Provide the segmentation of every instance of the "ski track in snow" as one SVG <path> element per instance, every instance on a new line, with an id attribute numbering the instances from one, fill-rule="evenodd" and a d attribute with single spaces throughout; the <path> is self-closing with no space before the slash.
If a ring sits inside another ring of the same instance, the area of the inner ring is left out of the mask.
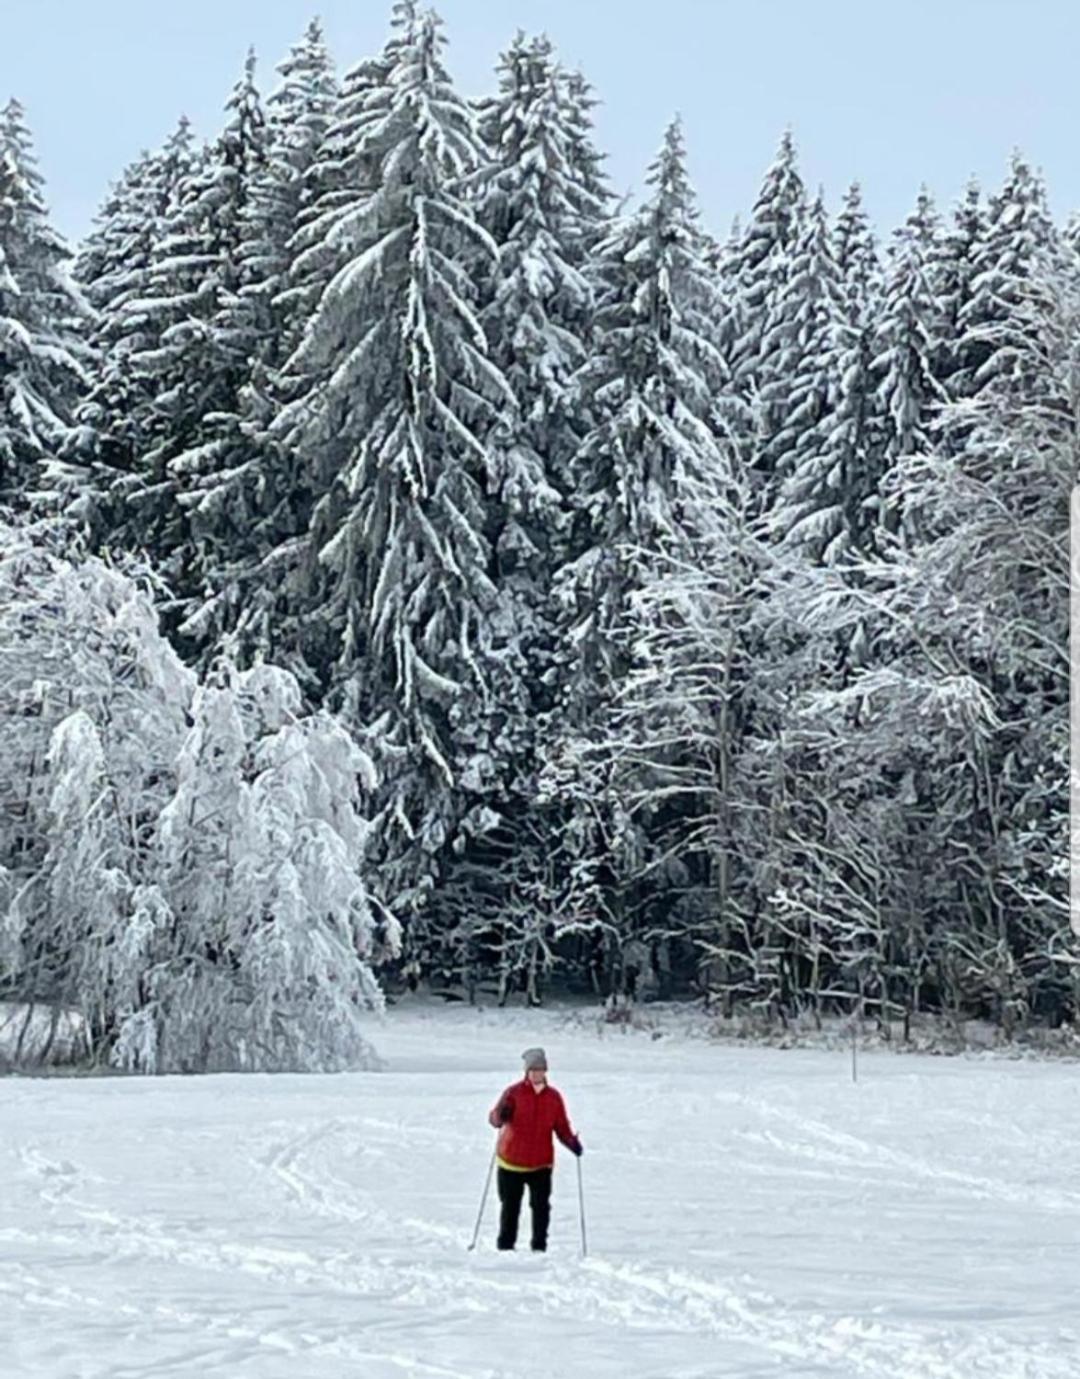
<path id="1" fill-rule="evenodd" d="M 774 1298 L 753 1299 L 679 1269 L 660 1272 L 594 1260 L 568 1266 L 566 1281 L 530 1278 L 525 1289 L 514 1276 L 434 1276 L 429 1266 L 379 1265 L 348 1253 L 321 1259 L 305 1252 L 275 1250 L 235 1241 L 211 1245 L 163 1231 L 155 1222 L 123 1217 L 80 1204 L 71 1197 L 76 1172 L 70 1164 L 53 1163 L 35 1149 L 24 1156 L 47 1183 L 40 1195 L 49 1204 L 65 1202 L 97 1229 L 81 1233 L 1 1231 L 0 1237 L 73 1249 L 90 1247 L 114 1258 L 142 1255 L 200 1269 L 242 1269 L 278 1282 L 317 1285 L 356 1296 L 380 1295 L 385 1302 L 404 1291 L 411 1307 L 473 1299 L 496 1320 L 510 1307 L 535 1313 L 538 1296 L 543 1312 L 607 1325 L 672 1327 L 753 1342 L 794 1360 L 842 1359 L 856 1374 L 892 1375 L 907 1338 L 875 1326 L 861 1330 L 852 1323 L 820 1329 L 816 1319 L 786 1318 Z M 305 1153 L 323 1143 L 346 1124 L 340 1120 L 303 1131 L 273 1150 L 264 1165 L 281 1180 L 298 1208 L 366 1225 L 387 1214 L 356 1205 L 328 1189 L 331 1179 L 311 1180 L 298 1167 Z M 244 1327 L 235 1319 L 219 1319 L 159 1305 L 154 1314 L 208 1333 L 243 1339 L 295 1353 L 307 1349 L 327 1354 L 327 1347 L 274 1331 L 263 1333 Z M 50 1306 L 78 1306 L 107 1311 L 111 1305 L 100 1297 L 53 1286 L 30 1275 L 24 1295 Z M 351 1359 L 384 1359 L 417 1366 L 417 1373 L 453 1375 L 458 1372 L 338 1345 L 328 1353 Z M 139 1316 L 139 1309 L 120 1304 L 119 1315 Z M 947 1367 L 926 1371 L 946 1375 L 960 1372 Z"/>
<path id="2" fill-rule="evenodd" d="M 863 1167 L 889 1170 L 890 1180 L 897 1182 L 896 1170 L 909 1175 L 912 1181 L 924 1180 L 987 1200 L 1042 1208 L 1055 1211 L 1080 1212 L 1080 1193 L 1023 1188 L 1003 1180 L 946 1169 L 925 1159 L 832 1128 L 822 1122 L 755 1098 L 743 1098 L 746 1105 L 765 1117 L 781 1120 L 789 1131 L 798 1131 L 829 1146 L 825 1151 L 812 1143 L 768 1130 L 747 1137 L 769 1143 L 789 1154 L 849 1168 Z"/>
<path id="3" fill-rule="evenodd" d="M 572 1271 L 583 1275 L 567 1285 L 532 1281 L 529 1292 L 539 1292 L 552 1312 L 613 1325 L 683 1325 L 688 1331 L 712 1333 L 757 1344 L 795 1361 L 840 1360 L 854 1373 L 876 1376 L 903 1373 L 957 1377 L 993 1366 L 989 1372 L 1021 1375 L 1051 1374 L 1051 1369 L 1033 1369 L 1029 1351 L 990 1341 L 982 1354 L 969 1343 L 943 1347 L 940 1356 L 929 1353 L 919 1335 L 847 1318 L 829 1325 L 823 1319 L 792 1316 L 772 1296 L 750 1296 L 726 1283 L 670 1268 L 660 1272 L 588 1259 Z M 314 1128 L 287 1141 L 274 1155 L 270 1163 L 301 1207 L 367 1224 L 378 1209 L 362 1205 L 323 1167 L 320 1179 L 304 1175 L 302 1161 L 349 1125 L 347 1118 Z M 1012 1200 L 1031 1200 L 1027 1194 L 1009 1195 L 1004 1185 L 935 1170 L 933 1165 L 891 1152 L 802 1117 L 797 1126 L 868 1157 L 880 1150 L 880 1159 L 984 1191 L 989 1187 Z M 520 1289 L 501 1280 L 483 1280 L 494 1285 L 499 1309 L 520 1300 Z M 437 1224 L 411 1220 L 405 1225 L 444 1239 L 447 1232 Z M 791 1119 L 786 1113 L 762 1101 L 744 1098 L 756 1111 Z M 1071 1368 L 1061 1364 L 1053 1373 L 1068 1374 Z M 1080 1197 L 1071 1198 L 1073 1209 L 1080 1207 Z"/>
<path id="4" fill-rule="evenodd" d="M 378 1077 L 379 1102 L 404 1114 L 278 1115 L 274 1089 L 291 1082 L 301 1106 L 320 1079 L 263 1080 L 260 1098 L 276 1114 L 222 1119 L 221 1101 L 212 1097 L 203 1120 L 188 1114 L 188 1091 L 215 1079 L 180 1080 L 185 1112 L 178 1123 L 140 1128 L 137 1142 L 152 1168 L 144 1190 L 157 1209 L 121 1210 L 114 1204 L 136 1196 L 140 1153 L 122 1156 L 124 1127 L 139 1124 L 137 1088 L 123 1081 L 120 1138 L 111 1157 L 68 1109 L 50 1137 L 8 1130 L 0 1141 L 23 1194 L 21 1206 L 0 1216 L 0 1299 L 15 1323 L 14 1367 L 3 1367 L 4 1379 L 138 1379 L 172 1375 L 257 1379 L 360 1376 L 365 1379 L 496 1379 L 618 1374 L 638 1379 L 832 1375 L 886 1379 L 1072 1379 L 1080 1370 L 1079 1337 L 1050 1310 L 1042 1335 L 1033 1334 L 1038 1307 L 1028 1308 L 1024 1334 L 1006 1335 L 991 1309 L 953 1328 L 916 1314 L 899 1321 L 880 1306 L 835 1309 L 827 1298 L 807 1300 L 805 1279 L 783 1290 L 729 1264 L 714 1270 L 656 1234 L 642 1237 L 640 1248 L 575 1257 L 565 1221 L 559 1251 L 542 1260 L 497 1258 L 490 1249 L 491 1201 L 479 1253 L 464 1252 L 472 1228 L 431 1184 L 423 1210 L 415 1162 L 478 1162 L 472 1114 L 479 1095 L 473 1069 L 456 1097 L 450 1073 L 420 1097 L 410 1084 L 395 1104 L 392 1069 Z M 673 1150 L 655 1136 L 639 1153 L 618 1147 L 585 1160 L 599 1181 L 605 1156 L 611 1163 L 600 1206 L 617 1184 L 672 1179 L 674 1166 L 707 1191 L 719 1164 L 705 1107 L 715 1108 L 717 1131 L 730 1122 L 719 1156 L 728 1175 L 783 1198 L 795 1183 L 843 1184 L 858 1194 L 939 1193 L 934 1202 L 1000 1205 L 1009 1211 L 1077 1215 L 1080 1193 L 969 1171 L 837 1126 L 792 1104 L 790 1082 L 779 1099 L 720 1087 L 681 1097 L 688 1127 Z M 17 1127 L 63 1104 L 63 1081 L 14 1084 L 29 1091 Z M 189 1182 L 175 1197 L 160 1180 L 171 1164 L 211 1184 L 218 1166 L 227 1180 L 204 1209 Z M 651 1099 L 680 1096 L 665 1089 L 663 1067 L 681 1076 L 679 1050 L 650 1050 L 645 1078 Z M 512 1364 L 499 1337 L 548 1337 Z M 639 1138 L 656 1108 L 626 1105 L 627 1134 Z M 414 1114 L 437 1096 L 445 1097 L 447 1120 Z M 111 1085 L 66 1084 L 94 1103 Z M 612 1095 L 604 1069 L 588 1105 Z M 566 1172 L 557 1188 L 567 1211 L 574 1179 Z M 488 1090 L 502 1084 L 497 1039 Z M 145 1084 L 146 1104 L 170 1086 L 161 1080 Z M 423 1020 L 408 1035 L 416 1043 L 438 1026 Z M 752 1216 L 765 1238 L 778 1218 Z M 44 1352 L 34 1340 L 57 1318 Z M 1018 1149 L 1031 1144 L 1013 1123 Z M 682 1238 L 700 1240 L 689 1221 Z"/>

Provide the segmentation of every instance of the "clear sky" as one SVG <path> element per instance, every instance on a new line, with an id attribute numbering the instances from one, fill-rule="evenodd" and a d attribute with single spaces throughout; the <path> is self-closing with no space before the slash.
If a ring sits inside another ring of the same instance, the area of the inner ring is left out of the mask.
<path id="1" fill-rule="evenodd" d="M 582 67 L 604 102 L 597 112 L 598 137 L 617 191 L 635 190 L 673 112 L 684 118 L 692 171 L 710 230 L 723 236 L 735 214 L 747 212 L 785 126 L 793 127 L 807 183 L 824 186 L 832 208 L 851 179 L 861 180 L 868 209 L 883 231 L 904 219 L 922 181 L 948 206 L 973 173 L 989 188 L 1001 182 L 1011 150 L 1018 146 L 1044 171 L 1057 215 L 1080 208 L 1080 4 L 1075 0 L 438 0 L 449 38 L 448 65 L 465 95 L 489 91 L 494 58 L 517 28 L 548 33 L 567 62 Z M 249 44 L 256 46 L 264 91 L 277 81 L 273 68 L 318 12 L 340 71 L 382 46 L 391 0 L 0 0 L 0 101 L 15 93 L 27 108 L 57 227 L 73 238 L 85 233 L 109 183 L 142 148 L 157 146 L 184 111 L 202 136 L 214 134 Z"/>

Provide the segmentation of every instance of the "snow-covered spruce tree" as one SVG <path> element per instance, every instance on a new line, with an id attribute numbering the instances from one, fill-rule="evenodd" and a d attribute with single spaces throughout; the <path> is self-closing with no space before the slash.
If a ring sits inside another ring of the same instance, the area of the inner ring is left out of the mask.
<path id="1" fill-rule="evenodd" d="M 259 321 L 258 338 L 261 348 L 244 401 L 244 429 L 263 445 L 270 415 L 277 405 L 278 374 L 299 341 L 311 313 L 311 303 L 298 297 L 294 280 L 294 265 L 303 226 L 317 213 L 327 173 L 321 162 L 338 112 L 338 89 L 319 21 L 313 20 L 301 41 L 277 68 L 282 81 L 266 100 L 267 147 L 265 164 L 254 173 L 239 254 L 242 298 Z"/>
<path id="2" fill-rule="evenodd" d="M 301 347 L 328 285 L 355 257 L 365 211 L 377 187 L 379 158 L 357 132 L 384 99 L 392 49 L 352 66 L 337 91 L 319 35 L 311 33 L 285 66 L 277 113 L 273 115 L 267 171 L 272 180 L 279 168 L 296 194 L 295 224 L 285 246 L 286 261 L 271 306 L 279 326 L 273 356 L 257 366 L 244 397 L 243 431 L 250 441 L 249 466 L 235 476 L 245 502 L 251 505 L 248 548 L 228 571 L 202 615 L 225 630 L 228 649 L 245 663 L 262 654 L 292 669 L 313 699 L 321 700 L 332 678 L 335 649 L 333 629 L 321 615 L 327 584 L 316 554 L 336 520 L 324 501 L 337 475 L 337 454 L 311 450 L 301 459 L 296 448 L 293 420 L 278 421 L 284 407 L 292 420 L 315 402 L 334 366 Z M 291 150 L 282 167 L 279 144 Z"/>
<path id="3" fill-rule="evenodd" d="M 791 131 L 785 131 L 776 158 L 767 171 L 749 219 L 738 240 L 723 254 L 722 275 L 724 306 L 721 346 L 730 379 L 721 396 L 721 415 L 729 438 L 737 445 L 741 463 L 752 467 L 763 489 L 768 478 L 763 450 L 775 430 L 772 414 L 764 404 L 761 392 L 777 381 L 777 369 L 764 340 L 774 316 L 776 301 L 788 275 L 790 256 L 801 233 L 806 206 L 805 188 L 798 172 L 795 146 Z"/>
<path id="4" fill-rule="evenodd" d="M 338 99 L 331 64 L 318 21 L 314 21 L 280 67 L 281 85 L 267 98 L 266 159 L 253 168 L 241 218 L 236 255 L 236 286 L 219 317 L 232 339 L 249 347 L 247 380 L 236 392 L 235 411 L 218 419 L 219 443 L 191 521 L 204 542 L 202 596 L 183 625 L 184 634 L 199 646 L 204 664 L 224 645 L 247 661 L 297 645 L 279 624 L 289 622 L 289 611 L 282 603 L 273 557 L 307 528 L 311 497 L 291 451 L 270 434 L 273 420 L 288 389 L 282 387 L 282 370 L 306 326 L 305 305 L 293 289 L 292 272 L 298 233 L 318 197 L 317 164 Z M 288 656 L 289 664 L 313 690 L 303 657 Z M 226 550 L 220 553 L 213 534 L 222 533 Z"/>
<path id="5" fill-rule="evenodd" d="M 410 953 L 419 954 L 435 930 L 436 882 L 450 849 L 463 849 L 496 818 L 488 801 L 498 792 L 502 726 L 522 713 L 511 645 L 518 632 L 493 617 L 501 606 L 493 574 L 490 493 L 498 478 L 493 432 L 501 415 L 511 419 L 515 403 L 505 379 L 488 357 L 472 287 L 497 253 L 461 190 L 482 161 L 469 110 L 453 89 L 442 62 L 440 20 L 401 4 L 384 58 L 387 76 L 355 134 L 361 153 L 371 160 L 377 192 L 349 213 L 348 232 L 354 255 L 331 282 L 291 368 L 323 377 L 319 390 L 285 410 L 280 423 L 303 463 L 335 476 L 311 527 L 327 576 L 322 612 L 332 637 L 331 679 L 350 722 L 367 726 L 382 775 L 382 890 L 408 916 Z M 445 951 L 453 962 L 456 941 L 443 924 Z"/>
<path id="6" fill-rule="evenodd" d="M 573 69 L 564 71 L 564 102 L 569 131 L 568 167 L 579 194 L 579 206 L 585 212 L 578 223 L 577 254 L 580 261 L 587 261 L 604 230 L 613 198 L 609 181 L 603 166 L 607 156 L 596 147 L 593 111 L 599 102 L 583 72 Z"/>
<path id="7" fill-rule="evenodd" d="M 267 147 L 265 166 L 256 169 L 245 214 L 249 228 L 239 255 L 243 268 L 243 297 L 255 300 L 273 318 L 262 362 L 275 368 L 290 354 L 306 321 L 305 313 L 298 313 L 287 289 L 294 254 L 293 241 L 302 223 L 311 215 L 321 193 L 319 161 L 338 107 L 337 85 L 319 21 L 312 20 L 302 40 L 277 67 L 281 83 L 266 99 Z"/>
<path id="8" fill-rule="evenodd" d="M 555 572 L 572 555 L 568 499 L 573 487 L 571 464 L 584 430 L 572 378 L 587 358 L 594 306 L 585 253 L 605 215 L 606 195 L 598 176 L 598 159 L 589 158 L 580 88 L 557 66 L 549 40 L 519 35 L 498 65 L 499 92 L 480 106 L 480 128 L 486 155 L 471 192 L 480 220 L 500 250 L 483 290 L 481 318 L 493 360 L 506 378 L 518 402 L 517 427 L 499 450 L 500 473 L 492 510 L 494 569 L 506 626 L 514 628 L 522 713 L 517 722 L 507 722 L 499 774 L 503 787 L 499 823 L 456 859 L 442 883 L 444 905 L 457 890 L 462 916 L 458 929 L 482 932 L 485 964 L 496 967 L 501 999 L 520 984 L 532 1001 L 553 953 L 550 834 L 556 822 L 535 796 L 537 731 L 558 696 L 558 628 L 551 592 Z"/>
<path id="9" fill-rule="evenodd" d="M 791 252 L 786 278 L 774 301 L 762 347 L 769 353 L 773 377 L 761 387 L 760 399 L 770 434 L 759 450 L 761 471 L 769 476 L 763 493 L 772 527 L 779 538 L 793 540 L 815 560 L 835 551 L 844 541 L 849 495 L 846 487 L 857 477 L 838 468 L 838 454 L 827 444 L 836 422 L 833 408 L 839 371 L 838 332 L 843 320 L 843 290 L 823 201 L 820 194 L 806 214 L 803 228 Z"/>
<path id="10" fill-rule="evenodd" d="M 968 297 L 956 314 L 955 364 L 957 372 L 950 380 L 950 394 L 959 405 L 950 410 L 944 432 L 945 445 L 967 448 L 969 408 L 963 405 L 966 400 L 978 400 L 986 390 L 1034 396 L 1047 375 L 1036 366 L 1037 356 L 1026 348 L 1039 333 L 1038 312 L 1032 312 L 1032 284 L 1050 272 L 1064 271 L 1068 255 L 1050 216 L 1042 180 L 1019 154 L 1013 155 L 1008 176 L 1000 192 L 991 198 L 982 233 L 974 243 L 967 285 Z M 979 228 L 970 216 L 972 235 Z"/>
<path id="11" fill-rule="evenodd" d="M 882 288 L 882 269 L 875 236 L 863 204 L 861 185 L 857 181 L 848 188 L 833 228 L 834 257 L 840 276 L 844 320 L 866 325 L 873 319 L 880 303 Z"/>
<path id="12" fill-rule="evenodd" d="M 501 368 L 521 405 L 521 424 L 505 456 L 501 495 L 506 511 L 499 544 L 501 563 L 526 569 L 534 582 L 545 583 L 544 567 L 566 556 L 567 536 L 561 535 L 563 497 L 571 489 L 570 460 L 580 441 L 580 424 L 570 380 L 585 362 L 593 312 L 592 291 L 584 273 L 583 230 L 600 222 L 604 203 L 577 182 L 570 161 L 576 131 L 564 73 L 556 65 L 549 41 L 519 35 L 498 66 L 500 92 L 481 107 L 481 130 L 491 157 L 482 169 L 475 192 L 479 217 L 499 248 L 499 260 L 482 318 L 494 362 Z"/>
<path id="13" fill-rule="evenodd" d="M 880 397 L 887 417 L 884 437 L 886 469 L 903 455 L 927 455 L 936 448 L 935 429 L 946 394 L 938 379 L 945 346 L 938 267 L 940 263 L 939 220 L 929 193 L 921 191 L 914 211 L 894 237 L 888 267 L 884 299 L 877 329 L 875 367 L 880 377 Z M 904 519 L 898 504 L 894 502 L 885 516 L 886 525 L 894 530 Z M 873 476 L 875 495 L 883 469 Z"/>
<path id="14" fill-rule="evenodd" d="M 134 364 L 134 357 L 158 346 L 160 323 L 152 296 L 151 275 L 156 252 L 192 160 L 192 134 L 189 120 L 183 118 L 158 152 L 141 155 L 123 174 L 103 205 L 75 263 L 75 276 L 95 314 L 90 342 L 95 364 L 89 389 L 76 415 L 89 434 L 87 448 L 68 469 L 66 513 L 84 524 L 93 545 L 134 550 L 142 538 L 131 528 L 130 513 L 119 495 L 150 439 L 155 395 L 147 375 Z"/>
<path id="15" fill-rule="evenodd" d="M 806 313 L 807 327 L 793 332 L 794 349 L 816 339 L 819 349 L 808 353 L 807 387 L 798 385 L 800 371 L 792 364 L 794 417 L 789 426 L 791 468 L 770 515 L 769 527 L 781 540 L 770 561 L 760 560 L 760 587 L 748 610 L 743 636 L 753 647 L 753 671 L 742 699 L 742 735 L 733 750 L 729 774 L 740 808 L 734 816 L 733 849 L 740 862 L 737 905 L 710 975 L 729 1007 L 737 1000 L 774 1021 L 808 1008 L 820 1018 L 831 988 L 845 989 L 843 961 L 853 930 L 840 907 L 826 905 L 823 896 L 846 895 L 828 867 L 843 834 L 865 864 L 868 853 L 847 813 L 850 794 L 833 756 L 820 759 L 802 707 L 809 692 L 836 693 L 867 654 L 867 631 L 859 622 L 829 631 L 817 627 L 788 596 L 795 589 L 801 599 L 837 597 L 837 588 L 859 580 L 851 565 L 877 548 L 885 427 L 873 350 L 880 305 L 879 266 L 857 187 L 851 188 L 834 232 L 835 264 L 818 231 L 818 272 L 804 275 L 818 311 Z M 799 319 L 798 273 L 794 266 L 783 295 L 791 295 L 790 314 Z M 859 957 L 851 960 L 861 989 L 872 982 Z M 870 911 L 859 910 L 860 925 Z"/>
<path id="16" fill-rule="evenodd" d="M 602 643 L 633 577 L 634 551 L 648 551 L 661 537 L 678 536 L 687 517 L 683 480 L 715 472 L 718 446 L 709 424 L 713 392 L 724 368 L 714 344 L 718 300 L 704 261 L 695 195 L 687 177 L 681 127 L 672 123 L 646 181 L 652 192 L 639 211 L 617 223 L 600 247 L 595 269 L 597 301 L 593 355 L 578 374 L 577 386 L 591 425 L 574 458 L 575 489 L 588 545 L 563 578 L 581 580 L 587 589 L 589 659 L 594 666 L 612 662 Z"/>
<path id="17" fill-rule="evenodd" d="M 130 526 L 170 584 L 174 597 L 164 608 L 168 625 L 174 629 L 202 591 L 207 565 L 226 558 L 236 533 L 226 513 L 214 529 L 200 530 L 191 514 L 223 461 L 222 448 L 231 435 L 239 391 L 247 379 L 250 359 L 260 348 L 251 319 L 238 306 L 239 262 L 253 180 L 265 162 L 265 123 L 254 81 L 254 57 L 251 53 L 227 106 L 229 117 L 221 134 L 192 165 L 155 249 L 146 304 L 148 347 L 131 355 L 132 367 L 144 375 L 153 400 L 148 443 L 122 493 L 132 512 Z"/>
<path id="18" fill-rule="evenodd" d="M 980 217 L 976 191 L 970 188 L 953 239 L 963 233 L 968 255 L 962 279 L 967 294 L 952 318 L 959 333 L 940 347 L 946 391 L 951 401 L 935 429 L 938 435 L 937 449 L 954 457 L 941 473 L 963 473 L 983 482 L 995 480 L 1001 467 L 1020 468 L 1020 460 L 1010 454 L 1003 434 L 1014 413 L 1026 416 L 1026 409 L 1045 408 L 1047 426 L 1054 426 L 1071 413 L 1064 349 L 1057 337 L 1067 329 L 1075 269 L 1049 214 L 1041 180 L 1019 155 L 1014 155 L 1002 192 L 991 198 L 986 218 Z M 957 279 L 956 250 L 949 245 L 938 270 L 947 287 Z M 917 482 L 912 495 L 920 513 L 934 515 Z M 893 484 L 893 504 L 900 504 L 903 484 Z M 954 294 L 943 298 L 946 308 L 955 309 Z M 924 476 L 927 471 L 914 464 L 909 474 Z M 909 544 L 918 549 L 922 539 L 915 533 Z"/>
<path id="19" fill-rule="evenodd" d="M 963 197 L 955 207 L 949 221 L 942 230 L 935 277 L 939 303 L 942 356 L 937 362 L 937 378 L 950 400 L 959 401 L 971 395 L 974 387 L 974 374 L 985 357 L 986 346 L 971 339 L 964 341 L 965 329 L 961 324 L 969 315 L 975 277 L 979 271 L 986 228 L 986 210 L 978 183 L 973 178 L 968 184 Z M 962 435 L 954 439 L 962 445 Z"/>
<path id="20" fill-rule="evenodd" d="M 872 233 L 862 205 L 858 185 L 850 188 L 833 233 L 839 287 L 828 372 L 832 376 L 827 409 L 813 438 L 818 444 L 797 446 L 796 469 L 782 495 L 781 507 L 773 521 L 789 545 L 814 560 L 833 563 L 854 552 L 865 552 L 873 548 L 873 532 L 878 520 L 877 485 L 882 471 L 883 421 L 874 362 L 873 338 L 880 301 L 880 269 Z"/>
<path id="21" fill-rule="evenodd" d="M 797 155 L 791 130 L 784 132 L 776 158 L 768 169 L 740 241 L 735 263 L 729 269 L 737 298 L 726 305 L 738 313 L 739 336 L 735 339 L 730 362 L 734 378 L 751 398 L 761 380 L 767 359 L 764 340 L 775 294 L 786 278 L 786 261 L 801 232 L 806 200 L 805 188 L 797 168 Z"/>
<path id="22" fill-rule="evenodd" d="M 607 746 L 615 689 L 633 660 L 630 601 L 658 551 L 677 555 L 694 515 L 690 493 L 719 483 L 726 468 L 711 424 L 713 399 L 723 366 L 714 343 L 717 303 L 692 189 L 687 178 L 681 130 L 677 122 L 669 126 L 661 152 L 649 172 L 650 197 L 639 211 L 617 224 L 601 246 L 595 272 L 598 292 L 594 354 L 578 375 L 582 404 L 592 423 L 575 459 L 582 552 L 560 575 L 560 596 L 565 602 L 569 668 L 546 746 L 546 788 L 572 808 L 562 831 L 560 870 L 573 884 L 564 908 L 573 914 L 586 904 L 592 921 L 610 934 L 612 960 L 642 926 L 646 895 L 640 884 L 649 819 L 632 820 L 621 798 L 618 762 Z"/>
<path id="23" fill-rule="evenodd" d="M 0 113 L 0 501 L 25 507 L 33 493 L 41 493 L 53 480 L 51 463 L 78 448 L 79 434 L 74 426 L 74 410 L 87 382 L 87 349 L 79 334 L 85 330 L 88 311 L 69 278 L 66 266 L 71 252 L 50 225 L 23 108 L 13 98 Z"/>
<path id="24" fill-rule="evenodd" d="M 394 42 L 392 38 L 378 55 L 362 58 L 347 71 L 325 112 L 325 124 L 311 150 L 311 161 L 303 177 L 304 193 L 298 211 L 297 224 L 289 246 L 289 262 L 280 304 L 294 325 L 286 340 L 290 358 L 319 305 L 324 290 L 353 254 L 355 239 L 352 230 L 354 215 L 361 212 L 378 186 L 379 162 L 359 133 L 376 108 L 385 103 L 387 78 L 393 63 Z M 281 381 L 292 397 L 318 384 L 318 375 L 307 375 L 300 367 L 286 370 Z M 312 112 L 320 108 L 319 125 L 323 124 L 321 93 L 326 76 L 319 78 L 313 65 Z"/>
<path id="25" fill-rule="evenodd" d="M 865 653 L 866 630 L 858 623 L 831 631 L 816 628 L 801 617 L 788 595 L 836 597 L 833 586 L 853 578 L 850 571 L 831 579 L 819 568 L 849 563 L 875 549 L 884 438 L 873 351 L 878 305 L 878 264 L 857 188 L 851 189 L 830 243 L 819 205 L 809 212 L 772 312 L 777 376 L 763 391 L 773 439 L 765 471 L 782 481 L 768 525 L 781 544 L 769 561 L 759 560 L 760 586 L 749 604 L 742 638 L 750 645 L 753 669 L 741 698 L 741 733 L 730 749 L 730 794 L 740 805 L 732 816 L 732 848 L 740 860 L 735 903 L 716 945 L 709 981 L 728 1003 L 741 1002 L 775 1020 L 796 1012 L 803 1004 L 819 1013 L 836 968 L 832 957 L 848 933 L 820 903 L 821 892 L 837 893 L 837 883 L 823 868 L 837 842 L 813 803 L 831 781 L 832 758 L 820 762 L 801 716 L 804 696 L 813 691 L 836 693 Z"/>

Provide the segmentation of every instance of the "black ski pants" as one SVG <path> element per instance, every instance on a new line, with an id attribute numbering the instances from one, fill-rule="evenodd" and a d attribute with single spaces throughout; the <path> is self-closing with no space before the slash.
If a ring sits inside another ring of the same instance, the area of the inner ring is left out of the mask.
<path id="1" fill-rule="evenodd" d="M 497 1245 L 500 1250 L 514 1249 L 517 1237 L 519 1219 L 524 1193 L 528 1187 L 532 1222 L 531 1245 L 533 1250 L 546 1250 L 550 1214 L 550 1202 L 552 1183 L 552 1171 L 551 1167 L 526 1171 L 510 1170 L 499 1166 L 497 1180 L 498 1194 L 501 1205 L 500 1224 Z"/>

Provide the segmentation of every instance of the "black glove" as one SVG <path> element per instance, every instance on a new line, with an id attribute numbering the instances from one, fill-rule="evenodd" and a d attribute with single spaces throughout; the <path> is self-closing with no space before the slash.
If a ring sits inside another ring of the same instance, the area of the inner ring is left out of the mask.
<path id="1" fill-rule="evenodd" d="M 511 1102 L 507 1101 L 502 1103 L 499 1109 L 499 1116 L 500 1122 L 504 1124 L 509 1122 L 512 1118 L 513 1110 L 513 1106 Z"/>
<path id="2" fill-rule="evenodd" d="M 583 1147 L 579 1137 L 575 1137 L 573 1143 L 569 1146 L 571 1150 L 579 1159 L 583 1153 Z"/>

